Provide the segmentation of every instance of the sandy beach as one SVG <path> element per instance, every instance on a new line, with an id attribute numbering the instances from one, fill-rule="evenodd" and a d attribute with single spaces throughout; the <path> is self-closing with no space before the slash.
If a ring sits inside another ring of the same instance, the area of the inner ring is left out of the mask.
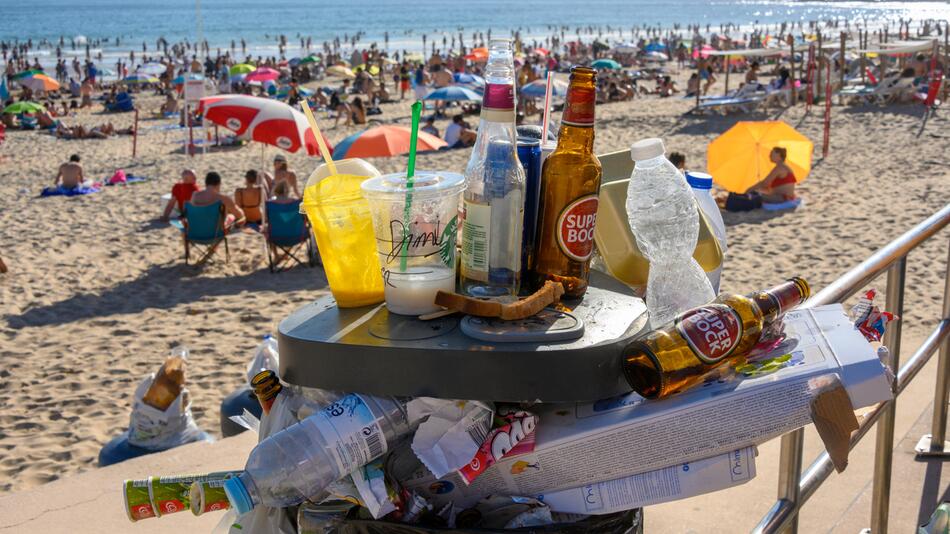
<path id="1" fill-rule="evenodd" d="M 131 158 L 132 139 L 128 135 L 102 140 L 63 141 L 37 132 L 9 131 L 0 151 L 0 254 L 10 271 L 0 277 L 0 405 L 0 491 L 12 493 L 95 467 L 99 448 L 127 426 L 135 384 L 158 367 L 173 346 L 184 343 L 191 351 L 188 382 L 199 427 L 219 436 L 219 401 L 242 384 L 245 366 L 261 336 L 275 331 L 277 323 L 292 310 L 328 291 L 322 269 L 299 267 L 280 275 L 268 272 L 262 237 L 245 233 L 230 238 L 232 260 L 198 269 L 184 264 L 178 230 L 157 221 L 162 205 L 159 196 L 168 192 L 183 168 L 219 172 L 225 180 L 221 191 L 230 194 L 242 181 L 244 170 L 260 167 L 261 145 L 214 149 L 192 158 L 181 152 L 186 132 L 168 120 L 141 120 L 137 158 Z M 924 123 L 922 105 L 834 106 L 830 155 L 820 160 L 822 117 L 819 107 L 806 114 L 804 106 L 747 115 L 685 115 L 693 101 L 652 97 L 597 106 L 596 152 L 619 150 L 644 137 L 663 137 L 668 149 L 686 153 L 688 169 L 704 170 L 706 145 L 739 120 L 782 119 L 816 142 L 816 164 L 810 176 L 798 189 L 806 204 L 792 212 L 725 213 L 729 243 L 722 290 L 740 292 L 763 288 L 795 274 L 806 277 L 817 290 L 869 254 L 950 201 L 950 120 L 942 110 Z M 909 257 L 904 333 L 917 336 L 933 327 L 942 294 L 947 239 L 935 239 Z M 117 169 L 151 179 L 140 185 L 105 187 L 100 193 L 72 198 L 37 198 L 42 188 L 52 183 L 57 167 L 73 153 L 80 154 L 88 176 L 105 181 Z M 419 155 L 418 168 L 461 172 L 469 156 L 468 149 Z M 110 120 L 118 127 L 129 127 L 133 115 L 84 112 L 69 121 L 90 125 Z M 385 122 L 408 123 L 410 100 L 383 106 Z M 290 164 L 304 178 L 320 161 L 301 154 L 290 154 Z M 404 169 L 406 157 L 370 160 L 384 173 Z M 325 132 L 334 144 L 359 128 L 342 127 Z M 142 109 L 157 109 L 159 98 L 141 98 Z M 265 152 L 267 166 L 278 150 L 269 146 Z"/>

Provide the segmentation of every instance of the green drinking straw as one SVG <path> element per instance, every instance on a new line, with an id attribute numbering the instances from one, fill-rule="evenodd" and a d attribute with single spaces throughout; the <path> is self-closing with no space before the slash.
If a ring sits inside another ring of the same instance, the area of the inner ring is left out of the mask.
<path id="1" fill-rule="evenodd" d="M 412 106 L 412 114 L 410 147 L 408 161 L 406 188 L 406 197 L 404 211 L 404 226 L 400 264 L 400 271 L 405 272 L 407 268 L 407 261 L 410 218 L 411 214 L 412 194 L 414 182 L 414 177 L 419 126 L 422 108 L 422 101 L 416 101 Z"/>

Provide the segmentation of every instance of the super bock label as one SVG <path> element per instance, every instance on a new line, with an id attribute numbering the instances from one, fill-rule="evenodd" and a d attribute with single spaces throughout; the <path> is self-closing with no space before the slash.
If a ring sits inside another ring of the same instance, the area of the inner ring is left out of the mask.
<path id="1" fill-rule="evenodd" d="M 562 210 L 557 223 L 557 240 L 560 250 L 567 256 L 573 260 L 583 262 L 589 259 L 593 251 L 594 235 L 599 199 L 595 193 L 575 199 Z"/>
<path id="2" fill-rule="evenodd" d="M 687 311 L 676 318 L 675 323 L 677 331 L 686 341 L 697 358 L 708 364 L 715 364 L 730 355 L 735 349 L 742 335 L 742 323 L 737 313 L 730 307 L 720 304 L 711 304 Z"/>

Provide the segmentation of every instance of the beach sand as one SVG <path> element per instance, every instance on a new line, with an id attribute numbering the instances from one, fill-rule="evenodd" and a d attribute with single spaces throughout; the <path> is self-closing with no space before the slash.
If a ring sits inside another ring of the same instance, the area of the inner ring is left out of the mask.
<path id="1" fill-rule="evenodd" d="M 261 145 L 218 149 L 191 158 L 181 152 L 186 130 L 168 128 L 169 120 L 142 120 L 137 159 L 131 159 L 132 139 L 126 136 L 103 140 L 61 141 L 37 132 L 9 132 L 0 152 L 0 255 L 11 271 L 0 276 L 0 456 L 0 492 L 18 491 L 95 467 L 99 448 L 127 426 L 135 384 L 161 364 L 171 347 L 184 343 L 191 351 L 188 380 L 198 426 L 218 436 L 219 402 L 244 381 L 244 368 L 263 334 L 274 332 L 279 321 L 296 308 L 328 291 L 321 269 L 296 268 L 280 275 L 268 272 L 262 238 L 244 233 L 230 238 L 231 262 L 198 269 L 183 264 L 180 236 L 174 228 L 156 221 L 162 207 L 159 197 L 169 191 L 183 167 L 222 173 L 226 194 L 242 183 L 244 170 L 260 167 Z M 799 190 L 806 204 L 794 212 L 725 214 L 730 246 L 721 289 L 740 293 L 767 287 L 795 274 L 806 277 L 816 290 L 950 201 L 950 120 L 942 113 L 922 125 L 922 105 L 880 107 L 834 107 L 830 156 L 817 164 Z M 689 168 L 704 170 L 706 145 L 737 121 L 780 117 L 821 146 L 822 116 L 819 107 L 806 114 L 803 106 L 748 115 L 684 116 L 692 101 L 648 98 L 597 107 L 596 151 L 602 153 L 621 149 L 643 137 L 662 136 L 668 149 L 686 153 Z M 947 238 L 946 232 L 909 256 L 904 331 L 917 335 L 933 327 L 942 295 Z M 37 198 L 41 188 L 51 183 L 59 163 L 78 152 L 89 177 L 106 180 L 117 168 L 152 179 L 144 184 L 104 188 L 100 193 L 74 198 Z M 466 149 L 420 155 L 417 168 L 462 171 L 470 153 Z M 132 114 L 108 115 L 86 112 L 66 123 L 92 125 L 108 120 L 123 128 L 131 123 Z M 409 101 L 384 106 L 384 120 L 408 124 Z M 292 168 L 305 178 L 320 161 L 300 155 L 289 155 Z M 370 160 L 383 172 L 405 169 L 406 157 Z M 334 144 L 358 128 L 340 128 L 325 132 Z M 153 97 L 141 99 L 147 109 L 156 109 L 160 101 Z M 278 150 L 269 146 L 265 151 L 267 166 Z M 884 288 L 883 277 L 873 287 Z"/>

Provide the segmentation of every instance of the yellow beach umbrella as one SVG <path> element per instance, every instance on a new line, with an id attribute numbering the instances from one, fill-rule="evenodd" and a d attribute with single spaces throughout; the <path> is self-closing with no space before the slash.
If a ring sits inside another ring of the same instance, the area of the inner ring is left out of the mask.
<path id="1" fill-rule="evenodd" d="M 767 176 L 774 166 L 769 157 L 771 150 L 776 147 L 785 148 L 787 152 L 786 163 L 792 171 L 797 181 L 802 182 L 810 172 L 812 160 L 813 144 L 810 140 L 782 121 L 762 121 L 756 122 L 747 121 L 738 123 L 708 145 L 707 156 L 707 169 L 717 184 L 731 192 L 742 193 Z"/>

